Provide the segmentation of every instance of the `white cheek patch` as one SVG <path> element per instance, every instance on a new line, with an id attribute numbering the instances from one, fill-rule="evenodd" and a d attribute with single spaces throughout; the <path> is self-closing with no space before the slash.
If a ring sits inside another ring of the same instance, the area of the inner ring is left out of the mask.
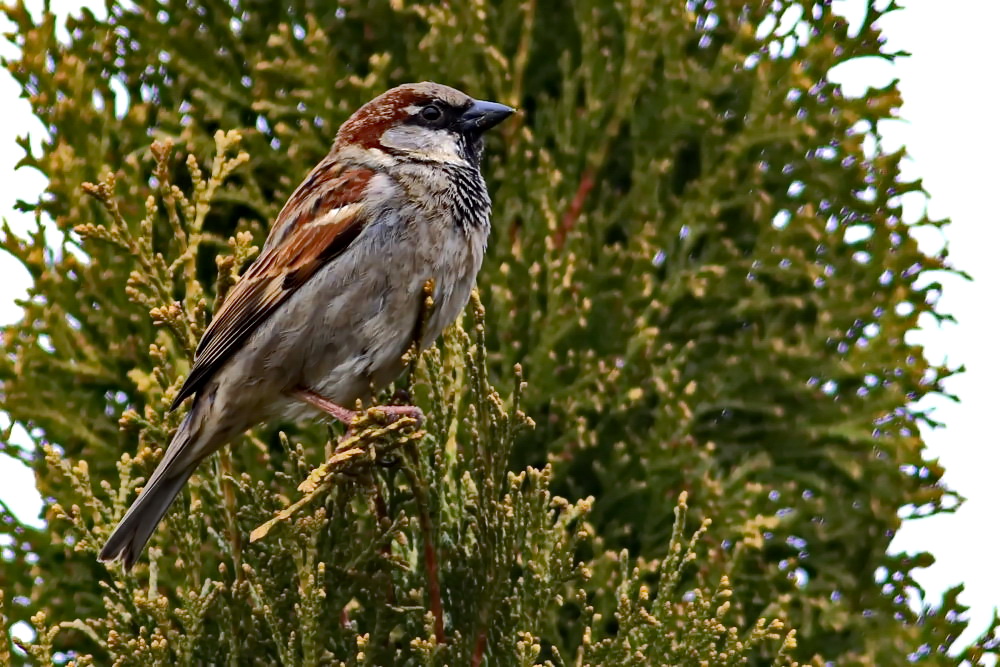
<path id="1" fill-rule="evenodd" d="M 456 137 L 453 133 L 443 129 L 434 129 L 413 125 L 399 125 L 386 130 L 380 138 L 380 143 L 386 148 L 406 153 L 416 158 L 427 161 L 445 163 L 460 164 L 464 165 L 468 163 Z"/>

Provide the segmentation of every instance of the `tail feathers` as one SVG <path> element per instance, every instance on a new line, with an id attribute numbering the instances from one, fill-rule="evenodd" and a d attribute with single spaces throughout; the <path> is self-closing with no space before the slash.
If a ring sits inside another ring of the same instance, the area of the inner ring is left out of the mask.
<path id="1" fill-rule="evenodd" d="M 212 449 L 197 436 L 200 429 L 195 426 L 197 403 L 182 422 L 166 452 L 140 495 L 133 503 L 110 536 L 99 555 L 101 561 L 121 560 L 126 570 L 130 570 L 170 506 L 200 462 Z"/>
<path id="2" fill-rule="evenodd" d="M 196 467 L 192 466 L 169 477 L 163 476 L 147 486 L 126 513 L 100 552 L 99 559 L 105 561 L 121 560 L 126 571 L 130 570 L 170 506 L 193 472 Z"/>

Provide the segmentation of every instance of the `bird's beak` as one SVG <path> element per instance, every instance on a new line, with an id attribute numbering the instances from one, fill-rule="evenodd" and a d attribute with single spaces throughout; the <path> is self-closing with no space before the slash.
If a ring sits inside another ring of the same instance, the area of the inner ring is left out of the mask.
<path id="1" fill-rule="evenodd" d="M 460 118 L 460 125 L 463 131 L 469 133 L 483 133 L 500 123 L 514 113 L 515 109 L 502 104 L 488 101 L 475 100 L 473 104 Z"/>

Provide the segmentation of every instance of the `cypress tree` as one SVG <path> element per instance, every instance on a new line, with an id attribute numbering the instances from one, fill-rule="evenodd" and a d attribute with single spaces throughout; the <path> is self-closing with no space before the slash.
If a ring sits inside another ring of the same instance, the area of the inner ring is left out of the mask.
<path id="1" fill-rule="evenodd" d="M 67 21 L 68 43 L 57 41 L 53 13 L 34 21 L 21 1 L 4 8 L 22 57 L 6 63 L 49 134 L 21 163 L 48 177 L 47 191 L 22 203 L 40 223 L 24 238 L 4 227 L 0 243 L 34 278 L 21 321 L 4 328 L 0 388 L 4 411 L 29 433 L 33 447 L 20 447 L 5 433 L 0 451 L 31 466 L 44 501 L 45 527 L 34 529 L 2 507 L 2 628 L 29 622 L 34 641 L 0 646 L 0 662 L 43 664 L 490 664 L 955 664 L 997 653 L 996 624 L 969 649 L 954 645 L 965 624 L 955 588 L 936 607 L 925 602 L 912 571 L 933 561 L 929 554 L 890 554 L 889 545 L 904 516 L 950 511 L 960 496 L 941 485 L 942 468 L 928 458 L 918 429 L 932 420 L 913 406 L 951 373 L 905 339 L 924 312 L 934 316 L 946 257 L 924 254 L 901 219 L 900 195 L 923 188 L 900 177 L 902 153 L 882 150 L 877 126 L 902 104 L 895 84 L 850 98 L 828 79 L 833 66 L 859 57 L 888 58 L 875 21 L 898 4 L 870 2 L 863 23 L 851 27 L 822 1 L 499 0 L 441 3 L 426 1 L 109 0 L 103 19 L 86 10 Z M 96 561 L 95 554 L 153 467 L 182 415 L 168 412 L 213 307 L 256 253 L 281 204 L 329 147 L 339 124 L 359 105 L 395 84 L 430 78 L 522 109 L 493 136 L 484 170 L 494 198 L 494 229 L 478 292 L 464 317 L 386 393 L 405 388 L 429 417 L 423 426 L 367 414 L 354 436 L 317 424 L 279 424 L 255 429 L 201 466 L 132 574 Z"/>

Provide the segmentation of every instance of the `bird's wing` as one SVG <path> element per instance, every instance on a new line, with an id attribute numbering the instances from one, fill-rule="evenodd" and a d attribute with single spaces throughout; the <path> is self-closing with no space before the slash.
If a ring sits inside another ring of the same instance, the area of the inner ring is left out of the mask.
<path id="1" fill-rule="evenodd" d="M 365 189 L 375 174 L 369 169 L 339 167 L 328 158 L 318 165 L 292 196 L 277 217 L 261 254 L 234 286 L 203 335 L 196 352 L 195 363 L 170 409 L 176 408 L 184 399 L 200 390 L 229 357 L 291 294 L 327 263 L 342 253 L 361 233 L 365 225 L 361 201 Z"/>

